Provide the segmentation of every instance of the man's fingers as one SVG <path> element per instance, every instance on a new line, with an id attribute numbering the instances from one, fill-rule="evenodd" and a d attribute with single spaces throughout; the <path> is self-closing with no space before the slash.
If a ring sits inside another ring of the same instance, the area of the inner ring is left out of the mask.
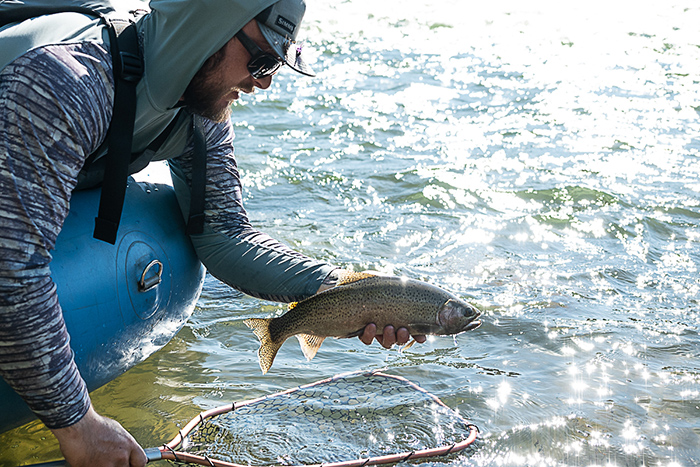
<path id="1" fill-rule="evenodd" d="M 382 330 L 382 334 L 377 334 L 377 328 L 375 324 L 371 323 L 366 326 L 359 339 L 365 344 L 370 346 L 375 338 L 379 344 L 388 349 L 389 349 L 395 344 L 404 345 L 413 337 L 414 340 L 419 343 L 424 343 L 426 340 L 426 335 L 421 335 L 411 336 L 409 332 L 406 328 L 399 328 L 397 331 L 392 325 L 388 325 Z"/>
<path id="2" fill-rule="evenodd" d="M 389 349 L 396 343 L 396 334 L 393 326 L 387 325 L 384 329 L 382 335 L 383 337 L 380 343 L 384 348 Z"/>
<path id="3" fill-rule="evenodd" d="M 148 459 L 143 449 L 137 449 L 132 450 L 130 458 L 130 467 L 144 467 L 148 463 Z"/>
<path id="4" fill-rule="evenodd" d="M 410 339 L 410 335 L 407 329 L 405 328 L 399 328 L 396 332 L 396 343 L 403 345 L 407 343 Z"/>
<path id="5" fill-rule="evenodd" d="M 359 337 L 362 342 L 367 345 L 371 345 L 376 335 L 376 325 L 372 323 L 365 327 L 363 334 Z"/>

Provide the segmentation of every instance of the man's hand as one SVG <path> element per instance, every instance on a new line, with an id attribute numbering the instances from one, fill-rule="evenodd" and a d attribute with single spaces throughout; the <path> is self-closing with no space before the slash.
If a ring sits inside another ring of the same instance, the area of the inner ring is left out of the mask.
<path id="1" fill-rule="evenodd" d="M 381 334 L 377 334 L 376 324 L 371 323 L 365 327 L 363 334 L 359 336 L 360 340 L 367 345 L 370 345 L 375 338 L 382 346 L 388 349 L 392 347 L 395 344 L 403 345 L 407 343 L 411 337 L 407 329 L 405 328 L 400 328 L 396 331 L 392 325 L 386 325 Z M 419 343 L 423 343 L 427 340 L 425 335 L 416 335 L 412 337 Z"/>
<path id="2" fill-rule="evenodd" d="M 70 427 L 51 430 L 59 442 L 61 450 L 68 464 L 72 467 L 142 467 L 146 465 L 147 458 L 143 450 L 134 439 L 118 422 L 100 415 L 91 407 L 84 417 L 78 422 Z"/>

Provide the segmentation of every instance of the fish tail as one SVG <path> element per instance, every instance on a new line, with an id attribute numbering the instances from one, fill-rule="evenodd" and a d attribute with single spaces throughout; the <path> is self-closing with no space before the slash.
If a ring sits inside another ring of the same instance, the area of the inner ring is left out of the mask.
<path id="1" fill-rule="evenodd" d="M 270 324 L 272 319 L 251 318 L 244 321 L 247 326 L 251 328 L 260 341 L 261 345 L 258 351 L 259 363 L 263 374 L 266 374 L 271 367 L 277 353 L 284 341 L 277 342 L 272 339 L 270 332 Z"/>
<path id="2" fill-rule="evenodd" d="M 310 361 L 316 354 L 321 345 L 325 338 L 325 337 L 318 336 L 307 334 L 297 334 L 296 336 L 299 341 L 301 349 L 305 357 Z"/>

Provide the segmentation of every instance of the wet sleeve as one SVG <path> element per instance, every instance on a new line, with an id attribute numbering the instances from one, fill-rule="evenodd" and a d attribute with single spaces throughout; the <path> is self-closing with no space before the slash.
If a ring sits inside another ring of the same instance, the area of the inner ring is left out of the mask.
<path id="1" fill-rule="evenodd" d="M 191 237 L 199 258 L 213 276 L 240 291 L 249 295 L 269 300 L 285 302 L 295 301 L 314 295 L 326 277 L 337 267 L 309 258 L 252 227 L 242 203 L 242 190 L 239 172 L 234 156 L 233 137 L 233 128 L 230 122 L 219 124 L 205 120 L 205 127 L 208 151 L 207 158 L 207 181 L 205 197 L 205 224 L 203 233 Z M 183 214 L 187 218 L 189 207 L 192 158 L 192 151 L 188 150 L 183 156 L 170 161 L 173 182 Z"/>

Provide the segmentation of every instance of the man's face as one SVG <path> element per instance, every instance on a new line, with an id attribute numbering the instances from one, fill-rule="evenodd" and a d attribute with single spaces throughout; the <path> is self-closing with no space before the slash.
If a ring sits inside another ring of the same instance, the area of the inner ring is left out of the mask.
<path id="1" fill-rule="evenodd" d="M 193 78 L 183 96 L 184 105 L 192 112 L 218 122 L 223 122 L 230 118 L 231 111 L 230 106 L 242 93 L 253 93 L 256 87 L 262 89 L 266 89 L 271 85 L 272 76 L 255 79 L 251 76 L 247 68 L 247 64 L 251 57 L 239 40 L 234 37 L 225 44 L 221 50 L 212 55 Z M 262 50 L 272 52 L 271 48 L 262 35 L 256 21 L 252 20 L 243 27 L 243 32 L 249 36 Z"/>

